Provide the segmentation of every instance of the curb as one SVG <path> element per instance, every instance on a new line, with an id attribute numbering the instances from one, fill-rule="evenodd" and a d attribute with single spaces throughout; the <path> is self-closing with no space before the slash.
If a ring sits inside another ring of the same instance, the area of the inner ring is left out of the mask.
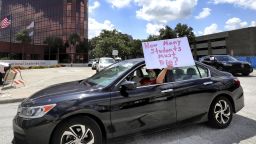
<path id="1" fill-rule="evenodd" d="M 18 98 L 16 99 L 10 99 L 4 100 L 0 100 L 0 104 L 4 104 L 13 103 L 24 101 L 23 100 L 27 98 Z"/>

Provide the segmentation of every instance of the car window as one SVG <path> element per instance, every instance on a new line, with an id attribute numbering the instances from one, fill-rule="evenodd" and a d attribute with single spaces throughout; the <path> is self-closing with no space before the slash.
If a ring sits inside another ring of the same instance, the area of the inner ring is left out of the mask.
<path id="1" fill-rule="evenodd" d="M 186 67 L 174 68 L 172 71 L 173 79 L 176 83 L 178 81 L 189 80 L 197 79 L 201 78 L 196 66 L 188 66 L 190 67 Z"/>
<path id="2" fill-rule="evenodd" d="M 206 61 L 210 61 L 210 59 L 211 58 L 207 57 L 202 60 Z"/>
<path id="3" fill-rule="evenodd" d="M 156 79 L 161 70 L 159 69 L 147 69 L 146 66 L 142 66 L 140 67 L 135 70 L 128 76 L 127 76 L 126 80 L 131 81 L 133 81 L 137 83 L 137 87 L 141 86 L 152 85 L 156 84 Z"/>
<path id="4" fill-rule="evenodd" d="M 208 69 L 200 66 L 197 66 L 201 76 L 203 78 L 209 77 L 209 74 Z"/>
<path id="5" fill-rule="evenodd" d="M 230 62 L 234 62 L 239 61 L 233 57 L 229 56 L 216 56 L 216 59 L 219 61 Z"/>
<path id="6" fill-rule="evenodd" d="M 115 63 L 114 59 L 100 59 L 100 63 Z"/>
<path id="7" fill-rule="evenodd" d="M 107 86 L 117 79 L 118 77 L 127 71 L 134 66 L 135 63 L 130 62 L 126 62 L 125 61 L 118 63 L 114 64 L 107 68 L 97 73 L 93 76 L 87 79 L 86 82 L 92 85 L 96 85 L 100 87 L 104 87 Z"/>

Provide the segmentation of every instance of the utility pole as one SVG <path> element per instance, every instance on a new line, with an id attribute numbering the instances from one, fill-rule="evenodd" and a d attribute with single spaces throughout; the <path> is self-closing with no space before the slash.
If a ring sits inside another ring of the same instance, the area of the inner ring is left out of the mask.
<path id="1" fill-rule="evenodd" d="M 12 50 L 12 14 L 10 14 L 10 23 L 11 21 L 10 28 L 10 44 L 8 57 L 10 60 L 10 54 Z"/>

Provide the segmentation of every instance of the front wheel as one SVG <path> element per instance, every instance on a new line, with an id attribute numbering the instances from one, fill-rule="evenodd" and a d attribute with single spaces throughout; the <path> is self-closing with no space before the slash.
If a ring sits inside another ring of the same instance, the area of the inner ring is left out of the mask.
<path id="1" fill-rule="evenodd" d="M 216 99 L 215 99 L 212 104 L 210 108 L 208 117 L 209 119 L 209 125 L 215 128 L 222 129 L 228 127 L 232 120 L 233 114 L 233 109 L 230 101 L 225 97 L 220 97 Z"/>
<path id="2" fill-rule="evenodd" d="M 243 76 L 249 76 L 250 73 L 242 73 Z"/>
<path id="3" fill-rule="evenodd" d="M 86 116 L 82 117 L 80 117 L 71 119 L 64 122 L 60 125 L 57 128 L 52 138 L 51 144 L 103 144 L 102 133 L 98 124 L 92 119 Z"/>

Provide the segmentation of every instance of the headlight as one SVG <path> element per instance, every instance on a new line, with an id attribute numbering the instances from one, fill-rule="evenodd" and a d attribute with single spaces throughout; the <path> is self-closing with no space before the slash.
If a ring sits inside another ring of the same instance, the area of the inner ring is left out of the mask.
<path id="1" fill-rule="evenodd" d="M 38 118 L 42 117 L 56 106 L 56 104 L 49 104 L 51 105 L 47 105 L 32 107 L 23 107 L 19 106 L 18 110 L 18 114 L 20 117 L 27 118 Z"/>

